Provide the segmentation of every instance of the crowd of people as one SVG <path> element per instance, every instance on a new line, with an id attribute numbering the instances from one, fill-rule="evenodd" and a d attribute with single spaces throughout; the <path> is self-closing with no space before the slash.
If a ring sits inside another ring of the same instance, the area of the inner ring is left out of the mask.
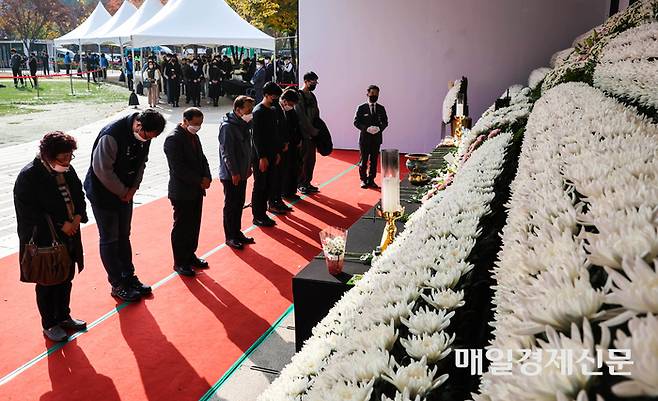
<path id="1" fill-rule="evenodd" d="M 155 109 L 129 114 L 101 129 L 93 145 L 90 165 L 83 183 L 71 165 L 77 146 L 74 137 L 59 131 L 47 133 L 41 140 L 38 154 L 19 174 L 15 182 L 14 197 L 20 244 L 21 280 L 36 283 L 37 306 L 41 315 L 44 335 L 54 341 L 65 341 L 68 330 L 83 330 L 86 322 L 71 317 L 69 305 L 73 277 L 84 265 L 80 225 L 88 221 L 87 206 L 89 201 L 98 228 L 100 255 L 114 298 L 131 303 L 151 293 L 151 287 L 141 282 L 136 275 L 130 238 L 134 196 L 143 179 L 152 140 L 165 131 L 166 119 Z M 282 199 L 299 200 L 298 191 L 307 194 L 318 192 L 318 187 L 311 185 L 316 154 L 312 139 L 317 135 L 313 120 L 319 118 L 318 101 L 313 93 L 318 83 L 318 76 L 311 71 L 304 76 L 304 88 L 300 91 L 289 88 L 285 90 L 271 81 L 264 85 L 262 102 L 244 95 L 236 97 L 232 111 L 223 116 L 219 130 L 220 167 L 219 177 L 225 196 L 223 217 L 226 246 L 239 250 L 256 242 L 241 231 L 242 214 L 245 204 L 247 182 L 253 175 L 252 220 L 256 226 L 271 227 L 277 224 L 266 213 L 282 214 L 294 212 Z M 166 138 L 164 148 L 170 171 L 168 194 L 173 210 L 173 225 L 170 238 L 173 254 L 173 270 L 184 276 L 195 276 L 195 269 L 209 268 L 208 262 L 196 256 L 204 197 L 213 182 L 207 158 L 197 134 L 204 123 L 204 114 L 197 106 L 184 110 L 182 120 Z M 63 244 L 67 254 L 66 263 L 56 268 L 66 270 L 60 281 L 46 283 L 39 279 L 25 257 L 29 244 L 37 244 L 42 249 L 56 243 Z M 179 74 L 175 67 L 166 72 L 173 82 Z"/>
<path id="2" fill-rule="evenodd" d="M 19 82 L 21 87 L 26 87 L 25 80 L 30 82 L 32 88 L 38 87 L 38 79 L 36 76 L 38 69 L 40 63 L 43 69 L 43 75 L 50 75 L 50 71 L 49 58 L 47 52 L 43 51 L 40 55 L 35 51 L 31 52 L 29 56 L 26 57 L 18 53 L 16 49 L 12 48 L 10 51 L 10 61 L 9 61 L 12 72 L 15 88 L 19 88 Z M 24 79 L 23 69 L 27 67 L 29 74 L 27 79 Z"/>

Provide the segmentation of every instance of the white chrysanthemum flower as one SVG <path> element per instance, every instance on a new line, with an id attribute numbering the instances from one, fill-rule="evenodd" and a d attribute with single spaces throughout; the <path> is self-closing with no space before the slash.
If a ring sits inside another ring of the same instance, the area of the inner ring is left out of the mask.
<path id="1" fill-rule="evenodd" d="M 402 338 L 400 341 L 402 345 L 405 349 L 408 355 L 417 360 L 421 360 L 424 356 L 428 363 L 434 363 L 446 357 L 451 351 L 450 347 L 454 341 L 455 337 L 454 332 L 451 338 L 446 332 L 434 332 L 436 333 L 429 334 L 425 333 L 419 336 L 412 336 L 408 339 Z"/>
<path id="2" fill-rule="evenodd" d="M 383 373 L 388 372 L 392 365 L 392 361 L 388 351 L 384 351 L 379 349 L 371 349 L 367 350 L 362 350 L 346 354 L 339 360 L 335 361 L 333 368 L 334 372 L 337 372 L 344 381 L 352 381 L 367 382 L 373 379 L 379 378 Z"/>
<path id="3" fill-rule="evenodd" d="M 434 369 L 430 370 L 424 357 L 419 361 L 415 361 L 406 366 L 400 366 L 396 364 L 396 369 L 383 376 L 384 379 L 394 385 L 399 391 L 403 391 L 407 390 L 409 394 L 409 398 L 419 395 L 423 396 L 429 391 L 436 388 L 445 382 L 448 378 L 447 374 L 442 375 L 437 378 L 435 378 L 438 369 L 435 365 Z"/>
<path id="4" fill-rule="evenodd" d="M 654 260 L 652 267 L 639 257 L 633 259 L 624 259 L 622 262 L 622 270 L 625 276 L 612 269 L 607 269 L 610 279 L 614 285 L 605 297 L 606 303 L 622 305 L 625 309 L 641 313 L 651 313 L 658 314 L 658 273 L 655 268 L 658 264 L 658 260 Z"/>
<path id="5" fill-rule="evenodd" d="M 617 338 L 615 342 L 615 348 L 623 350 L 630 350 L 633 364 L 622 369 L 615 369 L 619 371 L 630 372 L 630 380 L 616 384 L 611 390 L 620 397 L 638 397 L 643 396 L 658 397 L 658 335 L 658 320 L 655 315 L 650 314 L 642 318 L 635 318 L 628 323 L 629 337 L 621 330 L 617 330 Z M 612 365 L 609 360 L 607 365 Z"/>
<path id="6" fill-rule="evenodd" d="M 382 401 L 421 401 L 421 396 L 417 394 L 415 398 L 411 398 L 409 394 L 409 390 L 405 389 L 402 393 L 398 392 L 397 391 L 393 399 L 390 398 L 385 395 L 382 395 L 381 400 Z"/>
<path id="7" fill-rule="evenodd" d="M 395 324 L 392 318 L 389 324 L 380 324 L 372 326 L 367 329 L 362 331 L 356 330 L 350 333 L 350 342 L 346 345 L 348 350 L 367 350 L 372 349 L 389 350 L 392 348 L 398 337 L 398 332 L 395 328 Z"/>
<path id="8" fill-rule="evenodd" d="M 409 330 L 411 334 L 420 335 L 424 333 L 429 333 L 440 332 L 449 326 L 451 318 L 455 313 L 444 310 L 433 311 L 426 307 L 420 309 L 414 313 L 411 314 L 408 319 L 404 318 L 401 319 L 402 322 Z"/>
<path id="9" fill-rule="evenodd" d="M 421 296 L 427 303 L 433 306 L 438 309 L 443 309 L 452 310 L 461 307 L 465 304 L 464 297 L 464 292 L 460 291 L 456 292 L 450 289 L 444 290 L 433 290 L 430 296 L 423 294 Z"/>
<path id="10" fill-rule="evenodd" d="M 374 381 L 365 384 L 361 383 L 343 382 L 334 383 L 331 387 L 317 386 L 312 387 L 304 399 L 306 401 L 369 401 L 373 388 Z"/>
<path id="11" fill-rule="evenodd" d="M 459 79 L 454 81 L 454 85 L 450 88 L 445 97 L 443 103 L 443 110 L 442 119 L 445 124 L 449 124 L 452 116 L 452 109 L 457 101 L 458 94 L 461 88 L 461 79 Z"/>
<path id="12" fill-rule="evenodd" d="M 528 82 L 528 87 L 533 90 L 539 86 L 542 82 L 547 74 L 551 71 L 551 68 L 543 67 L 544 68 L 539 68 L 532 71 L 529 77 Z"/>

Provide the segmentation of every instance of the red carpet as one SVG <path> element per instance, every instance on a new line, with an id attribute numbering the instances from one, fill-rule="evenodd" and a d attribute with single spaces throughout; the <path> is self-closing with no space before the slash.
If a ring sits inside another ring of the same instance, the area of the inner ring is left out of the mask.
<path id="1" fill-rule="evenodd" d="M 319 193 L 296 204 L 294 213 L 277 219 L 278 225 L 272 229 L 255 229 L 250 233 L 258 243 L 241 252 L 224 247 L 217 249 L 224 241 L 221 220 L 223 198 L 221 184 L 215 181 L 205 201 L 199 256 L 215 251 L 207 257 L 211 268 L 193 279 L 173 276 L 170 241 L 171 207 L 166 198 L 136 208 L 133 219 L 132 242 L 137 273 L 144 283 L 154 284 L 160 282 L 152 298 L 120 308 L 119 313 L 110 313 L 118 304 L 109 294 L 109 286 L 98 253 L 98 233 L 95 225 L 83 229 L 87 268 L 74 280 L 71 307 L 73 316 L 96 324 L 86 332 L 49 355 L 24 365 L 55 345 L 42 337 L 33 285 L 18 282 L 17 255 L 0 260 L 0 298 L 3 323 L 0 327 L 0 372 L 0 400 L 198 400 L 292 303 L 291 278 L 320 250 L 318 232 L 328 225 L 348 227 L 379 199 L 379 191 L 359 189 L 356 152 L 336 151 L 330 158 L 319 158 L 315 176 L 315 184 L 325 184 Z M 251 226 L 251 210 L 244 212 L 243 229 Z"/>

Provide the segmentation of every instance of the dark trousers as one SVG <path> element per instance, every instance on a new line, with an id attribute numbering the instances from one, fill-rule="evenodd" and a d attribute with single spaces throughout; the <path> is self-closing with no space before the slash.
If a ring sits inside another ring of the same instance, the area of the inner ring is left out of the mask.
<path id="1" fill-rule="evenodd" d="M 70 72 L 71 64 L 66 64 L 64 65 L 65 67 L 66 73 L 67 75 L 71 73 Z"/>
<path id="2" fill-rule="evenodd" d="M 12 75 L 15 77 L 22 76 L 22 72 L 20 68 L 16 69 L 17 68 L 12 68 Z M 20 81 L 21 85 L 24 85 L 24 79 L 22 78 L 13 78 L 15 86 L 17 86 L 19 81 Z"/>
<path id="3" fill-rule="evenodd" d="M 33 78 L 29 78 L 31 83 L 33 87 L 37 87 L 38 83 L 38 78 L 36 77 L 37 71 L 38 70 L 36 70 L 30 71 L 30 76 Z"/>
<path id="4" fill-rule="evenodd" d="M 180 94 L 180 81 L 177 79 L 171 79 L 167 81 L 168 85 L 168 102 L 174 104 L 178 103 L 179 102 Z"/>
<path id="5" fill-rule="evenodd" d="M 92 204 L 92 209 L 98 226 L 100 239 L 100 253 L 101 259 L 108 276 L 108 280 L 112 286 L 117 286 L 122 284 L 124 280 L 133 276 L 135 270 L 132 260 L 132 250 L 130 240 L 131 221 L 132 217 L 133 207 L 133 203 L 126 203 L 115 209 L 106 209 L 100 208 Z"/>
<path id="6" fill-rule="evenodd" d="M 281 153 L 281 159 L 278 165 L 272 164 L 270 167 L 272 170 L 271 188 L 269 194 L 268 200 L 271 205 L 278 203 L 282 201 L 283 176 L 286 166 L 286 159 L 288 152 Z"/>
<path id="7" fill-rule="evenodd" d="M 197 82 L 191 82 L 189 87 L 190 91 L 190 96 L 192 103 L 193 101 L 193 106 L 198 107 L 200 106 L 200 97 L 201 83 Z"/>
<path id="8" fill-rule="evenodd" d="M 133 75 L 131 74 L 127 74 L 126 77 L 129 91 L 132 91 L 133 89 Z"/>
<path id="9" fill-rule="evenodd" d="M 171 199 L 173 210 L 173 227 L 171 233 L 171 241 L 175 266 L 189 266 L 196 258 L 195 252 L 197 250 L 201 223 L 203 203 L 202 195 L 199 199 L 191 200 L 179 200 Z"/>
<path id="10" fill-rule="evenodd" d="M 361 181 L 367 182 L 375 179 L 377 172 L 378 161 L 381 144 L 366 137 L 359 140 L 360 156 L 360 160 L 359 173 Z"/>
<path id="11" fill-rule="evenodd" d="M 168 94 L 168 81 L 169 81 L 166 77 L 162 76 L 163 86 L 163 92 L 166 94 Z"/>
<path id="12" fill-rule="evenodd" d="M 316 162 L 316 147 L 314 142 L 310 139 L 303 139 L 302 144 L 302 165 L 299 180 L 299 185 L 304 187 L 310 185 L 313 177 L 314 169 Z"/>
<path id="13" fill-rule="evenodd" d="M 70 318 L 70 297 L 72 286 L 72 280 L 75 270 L 75 266 L 72 266 L 69 278 L 64 282 L 60 284 L 49 286 L 44 286 L 37 283 L 35 288 L 37 305 L 41 316 L 42 326 L 44 329 L 48 329 L 69 318 Z"/>
<path id="14" fill-rule="evenodd" d="M 43 67 L 43 71 L 44 75 L 50 75 L 49 67 L 48 63 L 44 63 Z"/>
<path id="15" fill-rule="evenodd" d="M 270 198 L 271 192 L 273 190 L 275 174 L 274 173 L 275 169 L 273 168 L 274 161 L 270 161 L 268 169 L 264 172 L 261 172 L 259 168 L 258 161 L 256 161 L 253 167 L 254 173 L 254 181 L 252 195 L 252 213 L 254 219 L 267 219 L 267 203 Z"/>
<path id="16" fill-rule="evenodd" d="M 243 178 L 237 186 L 233 184 L 231 180 L 221 180 L 224 190 L 223 225 L 226 240 L 239 240 L 241 237 L 241 223 L 243 210 L 245 202 L 247 180 Z"/>
<path id="17" fill-rule="evenodd" d="M 282 154 L 281 192 L 282 195 L 294 195 L 297 191 L 298 181 L 300 170 L 300 150 L 296 145 L 290 144 L 288 151 Z"/>

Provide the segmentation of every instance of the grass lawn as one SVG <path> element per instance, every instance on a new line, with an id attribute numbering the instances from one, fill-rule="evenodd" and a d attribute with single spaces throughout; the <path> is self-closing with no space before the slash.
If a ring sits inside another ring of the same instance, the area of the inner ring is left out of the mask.
<path id="1" fill-rule="evenodd" d="M 14 88 L 13 80 L 0 80 L 6 87 L 0 89 L 0 116 L 20 114 L 42 111 L 44 105 L 62 103 L 99 103 L 127 102 L 129 94 L 125 88 L 120 88 L 110 84 L 95 84 L 91 82 L 87 91 L 87 79 L 73 78 L 73 95 L 71 95 L 71 85 L 68 79 L 56 78 L 58 79 L 39 79 L 39 85 L 38 98 L 36 89 L 30 87 L 29 81 L 26 87 Z"/>

